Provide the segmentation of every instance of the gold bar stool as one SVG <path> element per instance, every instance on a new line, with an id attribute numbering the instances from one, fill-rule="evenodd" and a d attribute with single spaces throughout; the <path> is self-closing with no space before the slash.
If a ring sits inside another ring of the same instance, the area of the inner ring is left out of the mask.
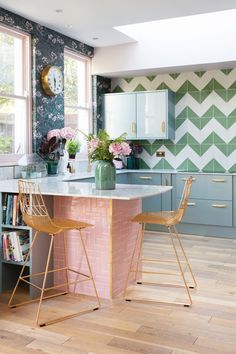
<path id="1" fill-rule="evenodd" d="M 95 284 L 84 241 L 82 234 L 82 230 L 93 225 L 84 222 L 68 219 L 53 219 L 50 217 L 39 187 L 36 183 L 23 180 L 18 181 L 20 205 L 24 222 L 36 231 L 33 240 L 16 284 L 8 304 L 10 308 L 16 307 L 39 300 L 39 303 L 36 318 L 36 325 L 43 326 L 76 316 L 80 314 L 98 309 L 100 306 L 100 301 Z M 73 284 L 75 288 L 78 283 L 85 281 L 91 281 L 94 289 L 97 305 L 75 313 L 66 316 L 40 323 L 39 320 L 42 302 L 42 300 L 69 293 L 69 285 Z M 67 249 L 66 244 L 66 230 L 79 230 L 78 236 L 80 236 L 82 248 L 88 268 L 88 274 L 82 273 L 69 267 L 66 253 Z M 23 275 L 26 266 L 38 238 L 47 236 L 40 234 L 40 232 L 47 233 L 50 238 L 48 253 L 44 272 L 27 275 Z M 62 231 L 63 233 L 65 267 L 57 269 L 50 269 L 50 261 L 53 248 L 54 238 L 60 234 Z M 14 297 L 18 286 L 21 281 L 37 289 L 40 293 L 39 298 L 15 304 L 12 303 Z M 48 276 L 61 271 L 65 271 L 66 276 L 66 280 L 63 284 L 46 287 Z M 44 296 L 45 291 L 62 288 L 62 287 L 66 286 L 67 290 L 52 295 Z M 76 280 L 68 282 L 68 273 L 70 271 L 76 274 Z M 41 276 L 43 279 L 41 286 L 33 283 L 33 279 Z M 82 279 L 78 279 L 78 277 L 82 277 Z"/>
<path id="2" fill-rule="evenodd" d="M 195 278 L 179 235 L 175 226 L 180 223 L 184 215 L 187 206 L 193 179 L 191 176 L 186 180 L 181 199 L 177 210 L 175 211 L 152 212 L 140 213 L 131 220 L 140 224 L 141 228 L 138 232 L 133 251 L 129 270 L 125 286 L 124 296 L 127 301 L 135 300 L 139 301 L 142 299 L 132 298 L 126 294 L 130 277 L 133 273 L 136 284 L 143 285 L 141 284 L 152 285 L 160 285 L 178 287 L 183 287 L 186 289 L 187 297 L 186 303 L 145 299 L 142 300 L 183 305 L 187 307 L 192 306 L 192 300 L 189 288 L 191 289 L 197 287 L 197 284 Z M 142 258 L 142 245 L 144 237 L 145 227 L 146 224 L 150 224 L 163 225 L 167 228 L 171 242 L 174 251 L 175 259 L 158 259 Z M 137 279 L 143 274 L 150 274 L 175 275 L 181 276 L 183 282 L 182 286 L 174 284 L 164 284 L 144 281 Z M 150 271 L 144 271 L 140 270 L 140 266 L 143 263 L 174 263 L 178 266 L 180 273 Z M 190 286 L 187 282 L 185 274 L 186 270 L 189 270 L 193 282 Z M 135 261 L 135 254 L 137 254 L 137 257 Z"/>

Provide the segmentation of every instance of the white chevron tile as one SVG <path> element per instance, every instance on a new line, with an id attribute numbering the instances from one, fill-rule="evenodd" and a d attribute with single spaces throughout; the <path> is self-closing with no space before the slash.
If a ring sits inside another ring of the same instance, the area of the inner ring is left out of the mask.
<path id="1" fill-rule="evenodd" d="M 156 77 L 151 81 L 144 76 L 136 77 L 128 84 L 123 78 L 112 79 L 112 90 L 118 85 L 125 91 L 132 91 L 136 88 L 138 84 L 142 84 L 146 90 L 154 90 L 163 82 L 175 92 L 184 84 L 186 80 L 190 81 L 198 90 L 202 90 L 213 78 L 217 81 L 227 90 L 236 80 L 236 68 L 234 68 L 227 76 L 220 70 L 216 70 L 206 71 L 202 77 L 198 77 L 194 72 L 184 72 L 180 73 L 178 77 L 174 79 L 168 74 L 156 74 Z"/>
<path id="2" fill-rule="evenodd" d="M 228 144 L 236 135 L 236 122 L 232 125 L 230 129 L 226 129 L 214 118 L 208 122 L 202 130 L 198 129 L 191 121 L 187 120 L 176 130 L 174 143 L 177 143 L 186 133 L 190 133 L 198 142 L 198 143 L 202 143 L 212 132 L 215 132 L 224 142 Z"/>
<path id="3" fill-rule="evenodd" d="M 202 103 L 198 103 L 189 93 L 186 93 L 180 101 L 176 104 L 175 109 L 175 116 L 177 117 L 183 110 L 187 106 L 193 110 L 199 117 L 203 116 L 212 105 L 215 105 L 224 115 L 228 116 L 236 107 L 236 95 L 232 97 L 231 101 L 225 102 L 217 93 L 213 92 L 209 94 L 209 95 Z"/>
<path id="4" fill-rule="evenodd" d="M 147 90 L 154 90 L 163 83 L 164 83 L 174 91 L 177 91 L 187 80 L 200 91 L 214 78 L 223 88 L 228 89 L 236 80 L 236 67 L 226 76 L 221 70 L 214 70 L 206 71 L 202 77 L 198 77 L 194 72 L 181 72 L 175 80 L 168 74 L 157 74 L 155 78 L 151 81 L 144 76 L 140 77 L 136 77 L 129 83 L 120 78 L 112 80 L 112 86 L 113 90 L 118 84 L 124 91 L 133 91 L 140 84 Z M 205 166 L 213 159 L 217 161 L 227 170 L 233 165 L 236 160 L 236 149 L 227 157 L 213 144 L 201 157 L 193 150 L 191 146 L 186 144 L 176 157 L 165 146 L 161 146 L 160 150 L 165 151 L 165 160 L 175 169 L 188 158 L 201 170 Z M 190 120 L 186 119 L 181 126 L 176 129 L 176 133 L 174 143 L 177 143 L 186 133 L 190 133 L 196 141 L 200 144 L 214 131 L 227 145 L 236 135 L 236 123 L 234 123 L 230 129 L 226 129 L 213 117 L 202 129 L 198 129 Z M 213 104 L 227 117 L 236 107 L 236 95 L 232 97 L 230 101 L 226 102 L 213 90 L 202 103 L 198 103 L 189 93 L 185 94 L 175 107 L 175 115 L 176 117 L 187 107 L 194 111 L 199 118 L 203 116 Z M 144 150 L 141 157 L 151 169 L 161 160 L 154 155 L 152 156 Z"/>

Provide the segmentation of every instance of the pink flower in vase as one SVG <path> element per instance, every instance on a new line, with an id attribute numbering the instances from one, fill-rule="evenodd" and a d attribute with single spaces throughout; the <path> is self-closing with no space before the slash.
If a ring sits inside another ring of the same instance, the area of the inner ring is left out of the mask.
<path id="1" fill-rule="evenodd" d="M 60 130 L 60 134 L 61 138 L 68 140 L 73 139 L 75 138 L 76 134 L 75 130 L 70 127 L 65 127 L 61 129 Z"/>
<path id="2" fill-rule="evenodd" d="M 118 156 L 121 155 L 123 151 L 121 144 L 122 143 L 113 143 L 109 145 L 109 152 L 113 154 L 115 158 L 116 157 L 120 157 Z"/>
<path id="3" fill-rule="evenodd" d="M 47 138 L 48 142 L 51 138 L 55 137 L 59 138 L 61 137 L 60 133 L 60 129 L 52 129 L 54 130 L 50 130 L 47 134 Z"/>
<path id="4" fill-rule="evenodd" d="M 122 150 L 122 154 L 125 155 L 125 156 L 130 154 L 131 153 L 131 149 L 128 143 L 124 142 L 121 143 Z"/>
<path id="5" fill-rule="evenodd" d="M 97 138 L 95 138 L 91 140 L 88 143 L 88 147 L 89 153 L 91 153 L 95 151 L 101 144 L 101 141 Z"/>

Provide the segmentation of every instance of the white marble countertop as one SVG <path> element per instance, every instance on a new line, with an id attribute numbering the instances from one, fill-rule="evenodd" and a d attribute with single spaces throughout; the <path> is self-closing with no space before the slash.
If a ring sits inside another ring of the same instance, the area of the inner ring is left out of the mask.
<path id="1" fill-rule="evenodd" d="M 157 195 L 168 191 L 172 189 L 172 186 L 155 186 L 139 185 L 117 184 L 115 190 L 96 190 L 94 183 L 81 182 L 70 180 L 72 181 L 64 181 L 65 177 L 58 176 L 56 177 L 47 177 L 33 180 L 29 180 L 39 183 L 41 191 L 43 195 L 64 196 L 74 197 L 93 198 L 117 199 L 124 200 L 129 200 L 142 198 Z M 0 192 L 14 193 L 18 193 L 18 182 L 15 178 L 11 180 L 0 181 Z M 85 176 L 89 177 L 88 174 Z M 77 175 L 77 179 L 79 178 Z"/>
<path id="2" fill-rule="evenodd" d="M 147 169 L 136 169 L 138 170 L 132 169 L 122 169 L 120 170 L 116 170 L 117 175 L 118 174 L 135 173 L 151 174 L 155 173 L 168 174 L 177 174 L 198 175 L 225 175 L 223 176 L 228 175 L 232 176 L 236 174 L 233 173 L 226 173 L 228 172 L 222 173 L 216 173 L 208 172 L 210 173 L 196 172 L 179 171 L 175 170 L 167 170 Z M 94 177 L 94 171 L 90 172 L 89 172 L 83 171 L 85 172 L 81 172 L 68 175 L 64 175 L 62 178 L 60 175 L 60 179 L 62 179 L 66 181 L 70 181 Z"/>

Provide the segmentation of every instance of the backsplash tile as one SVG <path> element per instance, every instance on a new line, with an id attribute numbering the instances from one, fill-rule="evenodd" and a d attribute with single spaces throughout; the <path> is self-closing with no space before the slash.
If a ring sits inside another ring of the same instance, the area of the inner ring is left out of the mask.
<path id="1" fill-rule="evenodd" d="M 175 113 L 176 125 L 176 132 L 174 141 L 167 140 L 141 141 L 144 150 L 140 156 L 142 167 L 166 169 L 172 168 L 192 172 L 202 171 L 205 172 L 236 172 L 236 68 L 228 68 L 221 70 L 217 70 L 154 75 L 129 78 L 118 78 L 112 79 L 111 92 L 127 92 L 143 90 L 152 90 L 168 88 L 176 93 Z M 157 157 L 155 153 L 158 150 L 165 151 L 165 157 Z"/>

